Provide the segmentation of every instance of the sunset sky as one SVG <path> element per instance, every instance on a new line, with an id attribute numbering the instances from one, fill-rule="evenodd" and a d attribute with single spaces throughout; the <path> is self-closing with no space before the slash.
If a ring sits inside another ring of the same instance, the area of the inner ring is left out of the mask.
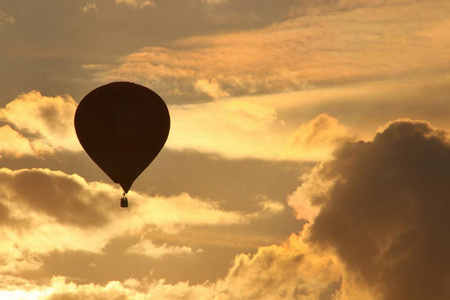
<path id="1" fill-rule="evenodd" d="M 242 299 L 375 300 L 442 300 L 450 298 L 450 0 L 104 0 L 0 0 L 0 299 L 139 299 L 238 300 Z M 128 196 L 130 208 L 120 208 L 121 189 L 95 165 L 79 144 L 73 125 L 75 109 L 83 97 L 96 87 L 115 81 L 131 81 L 151 88 L 165 100 L 171 115 L 171 130 L 165 148 L 135 182 Z"/>

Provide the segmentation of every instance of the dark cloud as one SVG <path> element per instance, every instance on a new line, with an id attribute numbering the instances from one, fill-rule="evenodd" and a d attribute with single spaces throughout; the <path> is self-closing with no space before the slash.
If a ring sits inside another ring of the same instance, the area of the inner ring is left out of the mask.
<path id="1" fill-rule="evenodd" d="M 329 192 L 328 197 L 312 199 L 312 203 L 322 203 L 322 209 L 311 227 L 311 240 L 320 244 L 334 247 L 351 272 L 358 275 L 375 290 L 382 292 L 386 300 L 447 299 L 450 294 L 450 241 L 448 237 L 450 226 L 450 202 L 448 197 L 450 173 L 450 147 L 446 132 L 431 127 L 428 123 L 400 120 L 390 124 L 383 132 L 378 133 L 373 141 L 347 144 L 335 154 L 335 160 L 326 163 L 320 171 L 322 178 L 336 180 Z"/>
<path id="2" fill-rule="evenodd" d="M 61 173 L 40 169 L 35 169 L 15 171 L 6 171 L 4 168 L 0 178 L 2 189 L 6 190 L 8 194 L 8 199 L 2 199 L 2 201 L 12 201 L 26 204 L 30 209 L 47 214 L 62 224 L 69 224 L 82 227 L 99 226 L 103 225 L 107 223 L 107 214 L 100 210 L 108 208 L 107 201 L 102 201 L 110 197 L 99 192 L 92 194 L 75 178 Z M 0 213 L 4 214 L 8 214 L 7 209 L 4 213 L 0 206 Z"/>

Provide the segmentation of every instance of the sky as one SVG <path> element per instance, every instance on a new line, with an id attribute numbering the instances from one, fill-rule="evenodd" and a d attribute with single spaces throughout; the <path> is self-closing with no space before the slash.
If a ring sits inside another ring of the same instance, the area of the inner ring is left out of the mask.
<path id="1" fill-rule="evenodd" d="M 446 299 L 450 298 L 450 207 L 448 182 L 450 171 L 450 2 L 445 0 L 263 0 L 0 0 L 0 299 L 52 300 L 71 299 L 202 299 L 401 300 Z M 121 189 L 85 154 L 76 136 L 72 120 L 79 101 L 94 88 L 115 81 L 131 81 L 151 88 L 165 100 L 171 114 L 171 129 L 166 145 L 151 165 L 136 180 L 128 196 L 130 208 L 120 208 Z"/>

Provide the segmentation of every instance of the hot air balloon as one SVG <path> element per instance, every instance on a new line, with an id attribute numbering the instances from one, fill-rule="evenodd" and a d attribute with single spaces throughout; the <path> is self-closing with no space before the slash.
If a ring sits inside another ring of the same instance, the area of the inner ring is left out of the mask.
<path id="1" fill-rule="evenodd" d="M 136 178 L 140 175 L 155 158 L 163 147 L 167 139 L 170 127 L 170 118 L 167 106 L 161 98 L 153 91 L 143 86 L 128 82 L 113 82 L 95 89 L 86 95 L 79 104 L 76 111 L 74 121 L 76 133 L 81 145 L 94 162 L 116 183 L 120 184 L 124 192 L 121 201 L 121 207 L 128 207 L 128 202 L 126 196 Z"/>

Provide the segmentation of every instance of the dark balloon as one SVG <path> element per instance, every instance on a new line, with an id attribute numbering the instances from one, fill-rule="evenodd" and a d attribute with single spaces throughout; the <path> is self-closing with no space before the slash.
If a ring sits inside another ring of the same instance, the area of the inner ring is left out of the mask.
<path id="1" fill-rule="evenodd" d="M 136 179 L 156 157 L 166 142 L 170 127 L 170 117 L 166 104 L 155 92 L 143 86 L 127 82 L 115 82 L 100 87 L 92 91 L 82 99 L 75 113 L 75 130 L 81 145 L 92 159 L 115 183 L 119 183 L 126 194 Z"/>

